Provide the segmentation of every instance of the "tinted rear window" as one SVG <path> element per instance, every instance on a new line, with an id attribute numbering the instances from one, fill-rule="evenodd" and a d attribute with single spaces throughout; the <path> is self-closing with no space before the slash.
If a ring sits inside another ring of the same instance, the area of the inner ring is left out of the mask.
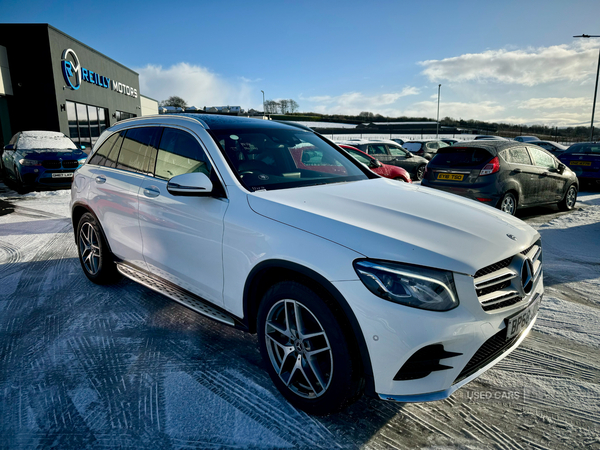
<path id="1" fill-rule="evenodd" d="M 600 154 L 600 143 L 587 143 L 585 144 L 575 144 L 570 147 L 566 150 L 566 153 L 575 153 L 596 154 Z"/>
<path id="2" fill-rule="evenodd" d="M 433 165 L 447 167 L 476 167 L 487 163 L 493 156 L 487 151 L 481 148 L 463 147 L 446 147 L 441 149 L 440 148 L 429 164 Z"/>

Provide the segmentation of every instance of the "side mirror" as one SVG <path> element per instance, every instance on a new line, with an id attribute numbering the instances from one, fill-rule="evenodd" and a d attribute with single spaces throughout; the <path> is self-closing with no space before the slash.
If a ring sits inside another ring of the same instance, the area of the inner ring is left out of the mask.
<path id="1" fill-rule="evenodd" d="M 87 147 L 84 145 L 80 145 L 80 149 L 83 150 Z"/>
<path id="2" fill-rule="evenodd" d="M 406 157 L 407 158 L 412 158 L 414 156 L 411 152 L 407 152 Z"/>
<path id="3" fill-rule="evenodd" d="M 382 167 L 382 163 L 379 161 L 375 159 L 374 159 L 370 161 L 369 168 L 374 169 L 372 168 L 377 168 Z"/>
<path id="4" fill-rule="evenodd" d="M 14 145 L 13 144 L 9 144 L 5 146 L 4 145 L 4 150 L 12 150 L 14 149 Z"/>
<path id="5" fill-rule="evenodd" d="M 565 164 L 559 163 L 557 170 L 557 171 L 559 174 L 563 174 L 566 168 Z"/>
<path id="6" fill-rule="evenodd" d="M 178 175 L 170 179 L 167 185 L 167 189 L 172 195 L 189 196 L 206 196 L 211 194 L 213 189 L 212 183 L 206 174 L 202 172 L 193 172 L 195 173 L 190 173 Z"/>

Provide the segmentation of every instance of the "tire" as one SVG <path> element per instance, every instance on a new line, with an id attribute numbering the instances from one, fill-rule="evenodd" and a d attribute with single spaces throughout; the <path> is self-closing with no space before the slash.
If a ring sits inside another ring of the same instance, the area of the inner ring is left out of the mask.
<path id="1" fill-rule="evenodd" d="M 424 164 L 420 166 L 416 169 L 415 175 L 417 181 L 421 181 L 423 179 L 426 165 Z"/>
<path id="2" fill-rule="evenodd" d="M 295 407 L 313 415 L 327 415 L 341 410 L 360 398 L 364 386 L 364 382 L 357 349 L 351 349 L 338 320 L 323 298 L 306 286 L 294 281 L 283 281 L 274 285 L 266 292 L 259 307 L 257 328 L 261 354 L 273 383 L 287 400 Z"/>
<path id="3" fill-rule="evenodd" d="M 406 181 L 403 177 L 397 176 L 399 177 L 395 177 L 394 180 L 397 181 L 402 182 L 406 182 Z"/>
<path id="4" fill-rule="evenodd" d="M 498 209 L 509 214 L 514 216 L 516 212 L 518 203 L 516 198 L 514 194 L 510 192 L 506 192 L 498 204 Z"/>
<path id="5" fill-rule="evenodd" d="M 77 227 L 77 247 L 80 263 L 85 274 L 89 280 L 97 284 L 108 284 L 114 282 L 120 278 L 115 266 L 112 255 L 109 250 L 97 221 L 91 213 L 85 213 L 81 218 Z"/>
<path id="6" fill-rule="evenodd" d="M 568 211 L 572 210 L 575 206 L 577 199 L 577 195 L 578 193 L 577 188 L 573 183 L 567 190 L 564 197 L 558 204 L 559 210 L 564 211 Z"/>

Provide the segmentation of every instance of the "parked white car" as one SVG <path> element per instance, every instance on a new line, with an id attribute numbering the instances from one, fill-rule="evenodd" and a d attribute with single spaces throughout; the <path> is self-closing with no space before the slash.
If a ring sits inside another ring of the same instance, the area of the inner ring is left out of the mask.
<path id="1" fill-rule="evenodd" d="M 522 341 L 534 323 L 543 292 L 540 234 L 520 220 L 484 205 L 440 191 L 380 178 L 318 134 L 280 123 L 226 116 L 192 114 L 151 116 L 122 121 L 102 133 L 85 165 L 76 172 L 72 188 L 72 218 L 80 261 L 85 275 L 95 283 L 108 283 L 121 274 L 218 321 L 257 333 L 261 352 L 274 384 L 293 405 L 315 415 L 339 411 L 364 393 L 402 402 L 426 401 L 444 399 L 502 359 Z"/>

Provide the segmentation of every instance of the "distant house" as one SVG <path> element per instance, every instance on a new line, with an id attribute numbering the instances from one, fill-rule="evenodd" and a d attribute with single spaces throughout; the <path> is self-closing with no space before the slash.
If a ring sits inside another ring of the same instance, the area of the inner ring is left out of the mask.
<path id="1" fill-rule="evenodd" d="M 162 106 L 158 108 L 159 112 L 159 114 L 170 113 L 182 112 L 184 111 L 183 108 L 179 107 L 167 106 Z"/>
<path id="2" fill-rule="evenodd" d="M 194 112 L 199 111 L 197 110 L 199 109 L 194 106 L 186 106 L 185 109 L 186 112 Z"/>
<path id="3" fill-rule="evenodd" d="M 206 112 L 214 112 L 226 114 L 241 114 L 245 111 L 239 106 L 231 106 L 227 105 L 229 106 L 218 106 L 208 107 L 206 108 Z"/>

